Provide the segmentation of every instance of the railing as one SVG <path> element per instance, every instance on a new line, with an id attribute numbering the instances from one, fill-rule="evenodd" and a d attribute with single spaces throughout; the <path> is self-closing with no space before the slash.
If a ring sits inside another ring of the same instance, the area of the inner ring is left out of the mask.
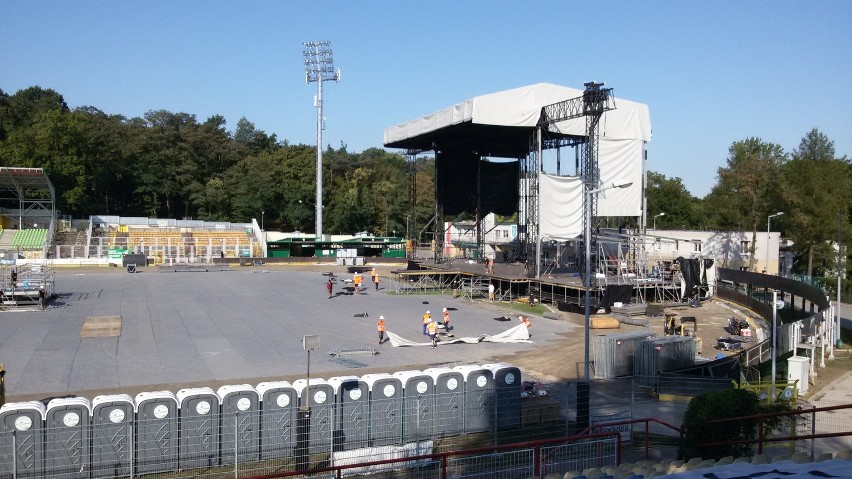
<path id="1" fill-rule="evenodd" d="M 771 444 L 789 443 L 785 447 L 791 447 L 799 451 L 810 452 L 812 459 L 825 452 L 849 449 L 852 445 L 852 404 L 806 409 L 800 408 L 794 411 L 773 413 L 743 417 L 729 418 L 707 421 L 707 425 L 718 425 L 723 428 L 728 424 L 747 420 L 758 421 L 758 433 L 757 438 L 699 444 L 699 447 L 707 447 L 727 445 L 757 445 L 757 454 L 763 454 L 765 449 Z M 780 425 L 773 428 L 768 427 L 767 423 L 780 418 L 787 418 Z"/>

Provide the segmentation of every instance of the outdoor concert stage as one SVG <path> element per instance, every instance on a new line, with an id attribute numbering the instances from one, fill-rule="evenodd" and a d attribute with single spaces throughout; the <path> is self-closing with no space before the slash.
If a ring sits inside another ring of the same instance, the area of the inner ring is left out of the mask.
<path id="1" fill-rule="evenodd" d="M 585 288 L 580 274 L 569 267 L 552 268 L 549 273 L 538 278 L 530 278 L 526 273 L 527 266 L 522 263 L 494 263 L 492 272 L 486 272 L 486 264 L 468 260 L 457 259 L 438 263 L 433 260 L 411 261 L 407 270 L 397 270 L 393 273 L 398 276 L 398 292 L 404 293 L 406 287 L 409 291 L 427 292 L 431 291 L 452 292 L 470 299 L 487 295 L 487 283 L 495 282 L 497 300 L 514 301 L 521 298 L 528 300 L 531 294 L 535 301 L 552 304 L 561 310 L 577 312 L 583 310 L 585 303 Z M 591 308 L 605 307 L 616 301 L 624 303 L 680 303 L 680 286 L 671 278 L 639 278 L 634 275 L 605 275 L 601 272 L 590 292 Z M 607 286 L 612 291 L 614 286 L 623 292 L 619 297 L 606 304 Z"/>

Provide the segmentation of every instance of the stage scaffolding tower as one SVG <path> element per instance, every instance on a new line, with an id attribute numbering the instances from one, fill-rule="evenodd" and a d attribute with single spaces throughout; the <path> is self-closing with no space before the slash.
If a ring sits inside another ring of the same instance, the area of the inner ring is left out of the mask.
<path id="1" fill-rule="evenodd" d="M 541 115 L 536 132 L 535 146 L 530 150 L 536 152 L 536 172 L 533 176 L 537 178 L 541 171 L 541 157 L 543 146 L 543 132 L 552 125 L 559 122 L 582 117 L 586 117 L 586 135 L 580 159 L 580 171 L 584 185 L 584 211 L 590 211 L 591 215 L 583 215 L 583 230 L 587 231 L 587 225 L 591 232 L 591 249 L 595 250 L 597 246 L 594 240 L 597 223 L 597 195 L 588 195 L 589 192 L 599 187 L 600 179 L 598 164 L 598 125 L 604 112 L 615 109 L 615 104 L 611 88 L 603 88 L 603 83 L 589 82 L 584 84 L 585 89 L 582 96 L 548 105 L 542 108 Z M 538 272 L 541 240 L 538 229 L 539 222 L 538 213 L 538 183 L 536 179 L 535 198 L 535 217 L 535 232 L 534 236 L 528 233 L 527 240 L 535 240 L 535 252 L 536 272 Z M 584 255 L 578 255 L 580 271 L 585 271 Z M 593 223 L 588 226 L 587 221 Z"/>

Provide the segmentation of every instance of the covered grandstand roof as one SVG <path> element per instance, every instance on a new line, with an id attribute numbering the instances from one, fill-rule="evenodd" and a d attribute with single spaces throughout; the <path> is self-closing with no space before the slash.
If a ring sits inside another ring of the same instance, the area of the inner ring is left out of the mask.
<path id="1" fill-rule="evenodd" d="M 0 206 L 16 211 L 17 217 L 28 216 L 47 216 L 52 218 L 55 214 L 55 189 L 42 168 L 0 167 Z M 33 213 L 40 210 L 41 214 Z"/>
<path id="2" fill-rule="evenodd" d="M 406 122 L 384 129 L 384 147 L 420 150 L 442 150 L 475 151 L 483 156 L 518 158 L 525 156 L 529 151 L 529 136 L 539 121 L 542 107 L 581 96 L 584 91 L 548 83 L 540 83 L 508 90 L 477 96 L 417 119 Z M 606 112 L 601 120 L 600 134 L 602 138 L 617 140 L 636 140 L 649 141 L 651 137 L 651 126 L 648 105 L 617 99 L 616 109 Z M 550 138 L 585 136 L 585 118 L 579 118 L 551 125 Z"/>

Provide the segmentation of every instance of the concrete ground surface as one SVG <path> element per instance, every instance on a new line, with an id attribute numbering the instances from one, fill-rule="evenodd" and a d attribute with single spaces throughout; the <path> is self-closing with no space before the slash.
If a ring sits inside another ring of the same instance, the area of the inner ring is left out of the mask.
<path id="1" fill-rule="evenodd" d="M 56 271 L 56 297 L 44 311 L 0 312 L 0 362 L 5 363 L 7 401 L 31 400 L 60 395 L 77 395 L 91 398 L 98 394 L 139 392 L 200 386 L 218 386 L 305 377 L 308 364 L 302 341 L 303 335 L 320 334 L 321 348 L 311 354 L 311 377 L 327 377 L 503 361 L 519 366 L 526 376 L 547 381 L 581 378 L 583 373 L 583 315 L 562 313 L 562 321 L 533 316 L 531 343 L 515 344 L 486 343 L 394 348 L 387 342 L 379 346 L 375 322 L 384 314 L 388 330 L 413 341 L 424 341 L 421 316 L 427 309 L 438 319 L 444 306 L 451 309 L 454 336 L 475 336 L 500 333 L 518 324 L 518 312 L 506 303 L 467 300 L 446 295 L 394 295 L 390 271 L 403 265 L 377 265 L 382 282 L 377 292 L 369 282 L 361 294 L 349 294 L 341 280 L 351 278 L 344 266 L 314 264 L 295 266 L 236 267 L 228 271 L 175 272 L 154 267 L 141 268 L 133 275 L 120 268 L 69 268 Z M 677 307 L 665 311 L 697 318 L 704 356 L 715 357 L 715 337 L 728 335 L 723 329 L 730 317 L 741 314 L 736 306 L 712 300 L 699 308 Z M 120 335 L 105 337 L 80 337 L 87 317 L 121 316 Z M 362 351 L 370 348 L 380 352 L 375 355 L 353 353 L 340 362 L 328 353 L 336 351 Z M 328 271 L 337 275 L 333 299 L 327 299 L 325 284 Z M 836 386 L 849 401 L 852 379 L 848 373 Z M 662 335 L 663 317 L 647 318 L 652 330 Z M 592 330 L 593 335 L 642 329 L 624 324 L 617 330 Z"/>

